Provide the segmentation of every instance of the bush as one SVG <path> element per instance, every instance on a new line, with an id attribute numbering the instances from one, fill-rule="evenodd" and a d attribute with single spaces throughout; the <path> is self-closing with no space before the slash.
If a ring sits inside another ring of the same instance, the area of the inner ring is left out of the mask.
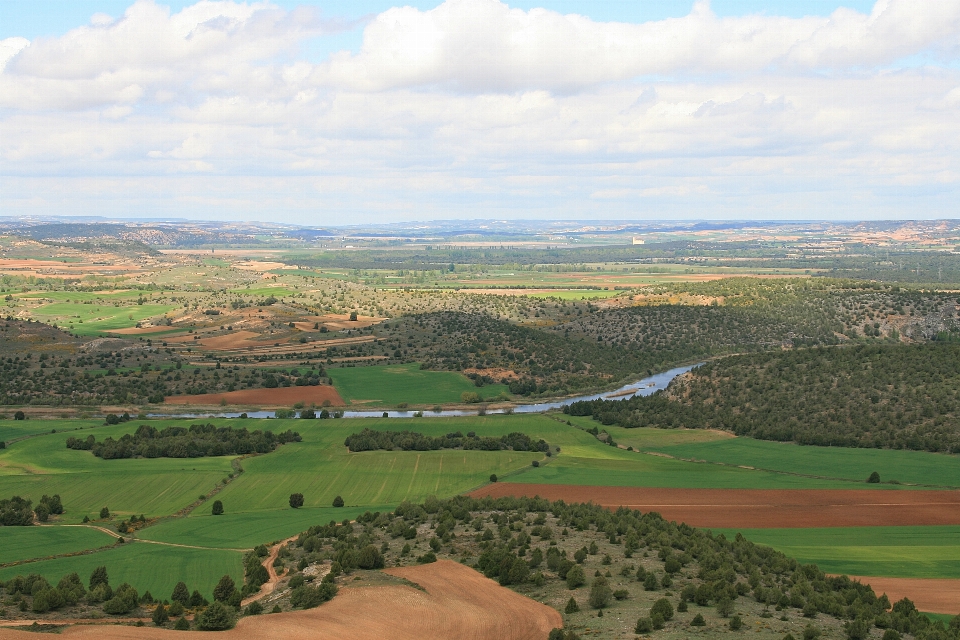
<path id="1" fill-rule="evenodd" d="M 674 610 L 672 605 L 668 599 L 664 598 L 656 600 L 650 610 L 650 615 L 652 619 L 657 614 L 665 621 L 671 620 L 674 614 Z"/>
<path id="2" fill-rule="evenodd" d="M 224 509 L 222 501 L 217 500 L 213 502 L 212 509 L 212 515 L 216 516 L 224 514 Z"/>
<path id="3" fill-rule="evenodd" d="M 803 632 L 803 640 L 817 640 L 821 634 L 820 630 L 816 628 L 809 624 L 807 624 Z M 884 640 L 900 640 L 899 634 L 897 633 L 895 638 L 887 638 L 886 633 L 884 636 Z"/>
<path id="4" fill-rule="evenodd" d="M 577 588 L 585 583 L 585 574 L 582 568 L 578 565 L 574 565 L 566 572 L 566 584 L 568 588 L 572 590 Z"/>
<path id="5" fill-rule="evenodd" d="M 701 627 L 706 625 L 705 619 L 703 618 L 702 614 L 698 613 L 691 621 L 689 625 Z"/>
<path id="6" fill-rule="evenodd" d="M 366 545 L 359 553 L 357 562 L 357 566 L 362 569 L 379 569 L 384 568 L 385 562 L 382 554 L 374 545 Z"/>
<path id="7" fill-rule="evenodd" d="M 213 631 L 224 630 L 232 628 L 235 623 L 235 618 L 232 609 L 220 602 L 215 601 L 196 617 L 197 628 L 202 630 Z"/>
<path id="8" fill-rule="evenodd" d="M 174 630 L 186 631 L 190 630 L 190 622 L 184 617 L 180 617 L 177 621 L 174 626 Z"/>
<path id="9" fill-rule="evenodd" d="M 172 602 L 178 603 L 184 607 L 188 605 L 190 597 L 189 591 L 186 585 L 183 581 L 179 581 L 176 585 L 170 598 Z"/>
<path id="10" fill-rule="evenodd" d="M 262 604 L 258 601 L 254 601 L 246 607 L 244 613 L 251 616 L 256 615 L 261 615 L 263 612 L 263 608 Z"/>
<path id="11" fill-rule="evenodd" d="M 648 633 L 653 631 L 653 623 L 650 617 L 642 617 L 637 620 L 635 627 L 634 633 L 639 634 Z"/>
<path id="12" fill-rule="evenodd" d="M 870 475 L 867 481 L 869 483 L 880 483 L 881 481 L 879 473 L 877 471 L 873 471 Z"/>
<path id="13" fill-rule="evenodd" d="M 743 624 L 742 619 L 739 615 L 735 615 L 730 619 L 729 623 L 729 627 L 731 631 L 736 631 L 742 628 Z"/>
<path id="14" fill-rule="evenodd" d="M 571 596 L 567 603 L 565 607 L 565 613 L 570 614 L 575 613 L 580 611 L 580 608 L 578 604 L 575 599 Z"/>
<path id="15" fill-rule="evenodd" d="M 339 508 L 344 506 L 344 501 L 342 497 L 338 495 L 338 496 L 335 497 L 333 501 L 332 506 L 336 508 Z"/>
<path id="16" fill-rule="evenodd" d="M 302 493 L 295 493 L 290 495 L 289 500 L 289 505 L 294 509 L 302 507 L 304 503 L 304 497 Z"/>
<path id="17" fill-rule="evenodd" d="M 235 583 L 229 575 L 224 575 L 215 587 L 213 592 L 214 600 L 217 602 L 224 602 L 228 601 L 236 590 Z"/>
<path id="18" fill-rule="evenodd" d="M 535 468 L 539 467 L 540 464 L 539 461 L 534 460 L 533 462 L 532 460 L 531 466 Z"/>
<path id="19" fill-rule="evenodd" d="M 882 636 L 882 640 L 901 640 L 901 634 L 894 629 L 887 629 Z M 806 639 L 806 635 L 803 637 Z"/>
<path id="20" fill-rule="evenodd" d="M 496 483 L 498 480 L 498 478 L 496 474 L 491 474 L 489 479 L 491 483 Z"/>
<path id="21" fill-rule="evenodd" d="M 612 591 L 605 577 L 601 576 L 595 579 L 592 585 L 588 601 L 591 607 L 595 609 L 602 609 L 609 606 L 612 596 Z"/>
<path id="22" fill-rule="evenodd" d="M 167 612 L 166 608 L 161 602 L 155 609 L 152 615 L 152 619 L 153 623 L 157 626 L 164 626 L 169 620 L 169 616 Z"/>
<path id="23" fill-rule="evenodd" d="M 110 512 L 108 508 L 104 507 L 100 510 L 99 514 L 99 518 L 102 519 L 106 519 L 110 518 Z"/>

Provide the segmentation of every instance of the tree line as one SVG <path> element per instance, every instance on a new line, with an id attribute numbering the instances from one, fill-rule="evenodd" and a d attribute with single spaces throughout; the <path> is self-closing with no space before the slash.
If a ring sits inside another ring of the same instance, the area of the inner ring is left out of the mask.
<path id="1" fill-rule="evenodd" d="M 176 426 L 167 427 L 161 430 L 149 425 L 141 425 L 134 434 L 125 434 L 116 440 L 109 436 L 99 443 L 92 434 L 83 440 L 71 436 L 66 441 L 66 448 L 91 451 L 96 457 L 107 459 L 132 458 L 136 457 L 151 458 L 165 457 L 178 458 L 188 458 L 272 452 L 276 447 L 289 442 L 298 442 L 302 439 L 299 433 L 290 430 L 277 434 L 270 431 L 249 431 L 245 428 L 219 427 L 209 424 L 193 424 L 188 428 Z"/>
<path id="2" fill-rule="evenodd" d="M 359 433 L 349 435 L 343 444 L 352 452 L 383 450 L 424 451 L 447 449 L 479 450 L 492 451 L 506 450 L 540 452 L 549 452 L 549 445 L 542 439 L 535 441 L 526 434 L 515 432 L 499 437 L 488 437 L 478 436 L 473 432 L 469 432 L 465 435 L 459 431 L 440 436 L 428 436 L 414 431 L 381 431 L 365 428 Z"/>

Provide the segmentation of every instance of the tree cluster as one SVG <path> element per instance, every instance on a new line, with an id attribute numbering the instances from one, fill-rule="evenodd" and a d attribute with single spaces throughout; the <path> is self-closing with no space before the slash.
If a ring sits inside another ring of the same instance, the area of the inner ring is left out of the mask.
<path id="1" fill-rule="evenodd" d="M 344 443 L 351 452 L 378 450 L 429 451 L 431 450 L 452 449 L 496 451 L 503 450 L 545 452 L 549 451 L 549 445 L 542 439 L 535 441 L 526 434 L 515 432 L 499 437 L 481 437 L 472 432 L 465 435 L 459 431 L 440 436 L 428 436 L 421 433 L 409 431 L 381 431 L 365 428 L 359 433 L 352 434 L 346 438 Z"/>
<path id="2" fill-rule="evenodd" d="M 16 496 L 9 499 L 0 499 L 0 526 L 28 526 L 33 524 L 35 516 L 39 522 L 46 522 L 49 516 L 62 514 L 64 510 L 59 493 L 52 496 L 43 495 L 35 510 L 32 506 L 32 500 Z"/>
<path id="3" fill-rule="evenodd" d="M 191 458 L 209 456 L 238 455 L 272 452 L 276 447 L 289 442 L 299 442 L 302 436 L 290 430 L 277 434 L 270 431 L 249 431 L 245 428 L 219 427 L 212 424 L 193 424 L 189 428 L 172 426 L 159 430 L 151 425 L 141 425 L 134 434 L 126 434 L 117 440 L 110 437 L 98 443 L 92 434 L 83 440 L 73 437 L 66 439 L 66 448 L 78 450 L 90 450 L 95 456 L 105 459 L 132 458 L 136 457 L 151 458 L 165 457 L 178 458 Z"/>

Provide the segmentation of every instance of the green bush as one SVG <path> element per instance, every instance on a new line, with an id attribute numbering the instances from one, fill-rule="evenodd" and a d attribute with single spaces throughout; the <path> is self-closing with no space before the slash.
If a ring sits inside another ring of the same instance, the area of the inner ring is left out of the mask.
<path id="1" fill-rule="evenodd" d="M 209 606 L 196 616 L 196 620 L 197 628 L 202 630 L 211 631 L 216 631 L 230 629 L 235 625 L 235 617 L 232 609 L 220 602 L 216 601 Z"/>
<path id="2" fill-rule="evenodd" d="M 668 599 L 664 598 L 661 598 L 655 601 L 650 610 L 650 615 L 652 619 L 657 614 L 665 621 L 671 620 L 674 614 L 674 610 L 672 605 Z"/>

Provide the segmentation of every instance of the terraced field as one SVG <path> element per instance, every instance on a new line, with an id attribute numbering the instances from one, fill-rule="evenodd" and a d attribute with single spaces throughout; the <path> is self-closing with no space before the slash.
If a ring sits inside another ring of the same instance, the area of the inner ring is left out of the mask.
<path id="1" fill-rule="evenodd" d="M 342 398 L 351 404 L 368 404 L 374 406 L 395 406 L 403 402 L 412 405 L 424 405 L 460 402 L 462 393 L 474 392 L 487 399 L 510 393 L 504 384 L 491 384 L 478 389 L 471 380 L 456 372 L 420 370 L 418 363 L 398 365 L 334 369 L 329 372 L 335 386 Z"/>

